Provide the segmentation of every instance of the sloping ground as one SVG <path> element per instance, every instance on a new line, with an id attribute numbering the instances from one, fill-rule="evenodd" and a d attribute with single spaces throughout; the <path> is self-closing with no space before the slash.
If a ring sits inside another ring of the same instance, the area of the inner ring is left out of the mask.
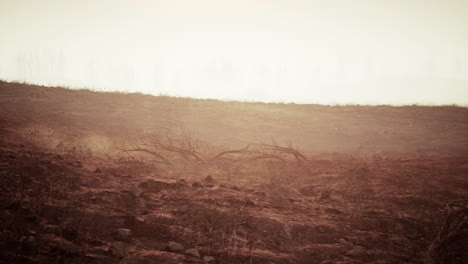
<path id="1" fill-rule="evenodd" d="M 0 263 L 301 263 L 462 263 L 466 259 L 468 230 L 468 166 L 466 148 L 467 109 L 456 107 L 336 107 L 226 102 L 90 92 L 4 83 L 0 83 L 0 189 Z M 209 143 L 208 150 L 240 146 L 258 139 L 269 140 L 270 134 L 278 139 L 290 139 L 308 153 L 306 159 L 280 158 L 238 160 L 234 155 L 219 160 L 200 162 L 168 154 L 171 164 L 157 163 L 147 157 L 136 155 L 115 155 L 110 151 L 127 135 L 137 135 L 160 130 L 159 126 L 186 130 Z M 341 153 L 317 153 L 349 150 L 354 152 L 364 140 L 377 140 L 366 151 L 388 155 L 349 155 Z"/>
<path id="2" fill-rule="evenodd" d="M 160 97 L 138 94 L 99 93 L 84 90 L 73 90 L 0 82 L 0 120 L 2 127 L 19 128 L 25 133 L 35 130 L 46 133 L 52 129 L 55 139 L 74 140 L 98 150 L 105 149 L 114 142 L 127 135 L 138 135 L 158 130 L 162 127 L 184 130 L 213 145 L 237 147 L 260 140 L 269 140 L 273 137 L 280 141 L 290 140 L 306 152 L 354 152 L 363 144 L 363 151 L 387 155 L 397 155 L 402 153 L 419 154 L 462 154 L 468 152 L 468 109 L 460 107 L 433 107 L 411 106 L 400 107 L 384 106 L 332 106 L 227 102 L 212 100 L 199 100 L 183 98 Z"/>
<path id="3" fill-rule="evenodd" d="M 225 175 L 207 176 L 202 164 L 190 168 L 196 173 L 185 178 L 169 176 L 168 169 L 148 163 L 129 160 L 113 162 L 54 153 L 29 146 L 2 141 L 0 152 L 2 189 L 1 204 L 1 263 L 267 263 L 428 263 L 430 254 L 435 254 L 434 263 L 463 263 L 468 251 L 466 217 L 458 220 L 457 225 L 464 223 L 457 235 L 438 244 L 437 237 L 447 213 L 444 206 L 450 201 L 468 199 L 467 158 L 394 158 L 366 160 L 348 160 L 337 157 L 326 162 L 317 159 L 311 173 L 316 176 L 286 173 L 295 164 L 284 164 L 279 175 L 250 174 L 248 169 L 257 169 L 262 164 L 251 164 L 244 173 L 237 175 L 242 179 L 229 179 Z M 431 245 L 437 249 L 430 252 Z"/>

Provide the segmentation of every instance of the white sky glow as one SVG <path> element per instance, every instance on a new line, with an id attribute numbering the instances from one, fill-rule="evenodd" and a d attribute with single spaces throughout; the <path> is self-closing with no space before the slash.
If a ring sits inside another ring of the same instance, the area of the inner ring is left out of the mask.
<path id="1" fill-rule="evenodd" d="M 468 0 L 332 0 L 328 1 L 310 0 L 124 0 L 0 0 L 0 79 L 24 81 L 33 83 L 97 89 L 208 98 L 256 101 L 282 101 L 304 103 L 345 103 L 388 104 L 425 103 L 468 105 Z"/>

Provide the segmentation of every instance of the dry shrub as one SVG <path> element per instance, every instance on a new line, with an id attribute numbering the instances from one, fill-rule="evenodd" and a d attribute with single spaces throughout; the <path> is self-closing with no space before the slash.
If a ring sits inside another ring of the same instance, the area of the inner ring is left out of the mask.
<path id="1" fill-rule="evenodd" d="M 226 210 L 222 210 L 214 207 L 197 204 L 193 204 L 186 208 L 181 209 L 176 213 L 177 221 L 180 225 L 189 227 L 192 230 L 191 237 L 185 236 L 185 243 L 190 242 L 191 246 L 199 246 L 208 248 L 213 253 L 222 252 L 222 256 L 225 261 L 229 261 L 234 255 L 238 256 L 246 252 L 250 243 L 249 239 L 248 222 L 251 216 L 247 208 L 249 204 L 247 198 L 245 203 L 234 206 Z"/>
<path id="2" fill-rule="evenodd" d="M 124 157 L 120 157 L 116 159 L 111 159 L 117 167 L 110 170 L 114 173 L 124 175 L 131 175 L 136 176 L 148 174 L 159 174 L 160 170 L 160 166 L 159 166 L 153 162 L 146 160 L 142 158 L 138 158 L 131 156 Z"/>
<path id="3" fill-rule="evenodd" d="M 65 141 L 60 141 L 57 145 L 55 149 L 57 153 L 62 155 L 66 158 L 71 159 L 82 159 L 91 158 L 93 155 L 91 148 L 85 145 L 81 144 L 70 144 L 63 142 Z"/>
<path id="4" fill-rule="evenodd" d="M 367 201 L 372 193 L 372 187 L 373 175 L 368 163 L 362 160 L 353 160 L 349 166 L 342 172 L 343 183 L 341 187 L 341 192 L 344 198 L 348 201 L 355 203 L 362 203 Z"/>
<path id="5" fill-rule="evenodd" d="M 374 195 L 373 185 L 374 177 L 372 169 L 366 160 L 353 157 L 349 161 L 343 168 L 340 174 L 340 184 L 337 184 L 335 192 L 340 194 L 343 198 L 345 207 L 351 211 L 351 216 L 355 218 L 360 218 L 366 204 Z"/>
<path id="6" fill-rule="evenodd" d="M 428 264 L 449 263 L 453 264 L 464 263 L 468 258 L 468 200 L 459 200 L 448 203 L 446 207 L 447 213 L 437 236 L 431 245 L 429 249 L 427 262 Z"/>

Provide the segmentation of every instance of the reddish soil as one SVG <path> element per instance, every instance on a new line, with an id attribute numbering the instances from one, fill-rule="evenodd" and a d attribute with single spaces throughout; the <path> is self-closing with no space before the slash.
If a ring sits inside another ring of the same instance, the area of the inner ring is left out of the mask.
<path id="1" fill-rule="evenodd" d="M 0 174 L 2 193 L 0 197 L 0 263 L 331 263 L 463 263 L 468 257 L 468 109 L 454 106 L 435 107 L 411 106 L 332 106 L 228 102 L 152 96 L 137 94 L 103 93 L 0 82 Z M 228 149 L 237 151 L 217 156 Z"/>

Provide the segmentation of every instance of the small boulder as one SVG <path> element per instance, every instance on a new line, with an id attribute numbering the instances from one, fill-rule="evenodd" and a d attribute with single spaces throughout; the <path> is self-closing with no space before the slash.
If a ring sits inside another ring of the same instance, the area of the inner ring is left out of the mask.
<path id="1" fill-rule="evenodd" d="M 210 256 L 204 256 L 203 259 L 203 261 L 207 262 L 211 262 L 215 260 L 214 257 Z"/>
<path id="2" fill-rule="evenodd" d="M 56 225 L 47 225 L 44 229 L 44 231 L 45 233 L 54 234 L 58 236 L 60 235 L 60 228 Z"/>
<path id="3" fill-rule="evenodd" d="M 203 182 L 208 183 L 214 183 L 214 179 L 213 178 L 211 175 L 207 175 L 204 179 Z"/>
<path id="4" fill-rule="evenodd" d="M 153 193 L 157 193 L 161 191 L 167 189 L 171 189 L 175 187 L 169 183 L 161 181 L 158 181 L 150 179 L 140 183 L 138 186 L 139 187 L 144 191 L 142 192 Z"/>
<path id="5" fill-rule="evenodd" d="M 65 256 L 80 256 L 82 255 L 82 251 L 81 247 L 72 242 L 68 241 L 64 239 L 59 239 L 57 245 L 58 250 Z"/>
<path id="6" fill-rule="evenodd" d="M 144 193 L 144 191 L 138 187 L 135 187 L 130 190 L 131 194 L 135 196 L 136 197 L 141 197 Z"/>
<path id="7" fill-rule="evenodd" d="M 148 251 L 144 250 L 140 250 L 127 257 L 119 262 L 121 264 L 152 264 L 161 263 L 168 264 L 197 263 L 201 263 L 201 260 L 196 260 L 191 257 L 185 256 L 180 254 L 164 251 L 160 251 L 152 250 Z"/>
<path id="8" fill-rule="evenodd" d="M 342 238 L 338 240 L 338 242 L 344 245 L 350 246 L 354 246 L 354 244 L 350 242 L 345 239 Z"/>
<path id="9" fill-rule="evenodd" d="M 179 243 L 174 242 L 170 242 L 166 247 L 166 250 L 172 252 L 179 252 L 183 250 L 184 249 L 183 246 Z"/>
<path id="10" fill-rule="evenodd" d="M 316 185 L 308 185 L 310 186 L 306 186 L 299 189 L 299 192 L 303 195 L 309 197 L 316 197 L 318 195 L 319 191 L 318 189 L 322 186 Z"/>
<path id="11" fill-rule="evenodd" d="M 124 241 L 127 242 L 131 240 L 132 236 L 133 235 L 131 230 L 129 229 L 124 228 L 120 228 L 115 231 L 115 238 L 120 241 Z"/>
<path id="12" fill-rule="evenodd" d="M 193 257 L 198 257 L 199 259 L 200 255 L 198 250 L 194 248 L 193 248 L 186 250 L 184 253 L 188 255 L 195 256 Z"/>
<path id="13" fill-rule="evenodd" d="M 93 172 L 94 173 L 99 174 L 97 173 L 102 173 L 102 170 L 100 168 L 96 168 Z"/>
<path id="14" fill-rule="evenodd" d="M 364 256 L 367 252 L 367 251 L 364 247 L 358 246 L 356 246 L 354 247 L 345 254 L 348 256 L 355 257 Z"/>
<path id="15" fill-rule="evenodd" d="M 329 190 L 323 190 L 320 195 L 320 199 L 323 200 L 327 200 L 331 199 L 331 194 Z"/>
<path id="16" fill-rule="evenodd" d="M 113 242 L 109 248 L 109 252 L 110 252 L 112 256 L 119 258 L 123 258 L 127 256 L 127 244 L 122 242 Z"/>
<path id="17" fill-rule="evenodd" d="M 204 187 L 204 185 L 202 183 L 198 182 L 193 182 L 192 185 L 194 187 Z"/>
<path id="18" fill-rule="evenodd" d="M 326 213 L 331 214 L 337 215 L 344 214 L 341 210 L 334 208 L 326 208 L 325 211 Z"/>
<path id="19" fill-rule="evenodd" d="M 38 242 L 36 238 L 32 236 L 26 236 L 21 239 L 21 253 L 28 255 L 34 254 L 37 250 Z"/>
<path id="20" fill-rule="evenodd" d="M 36 234 L 36 231 L 32 230 L 28 230 L 26 231 L 25 231 L 24 235 L 27 236 L 34 236 L 35 238 Z"/>

